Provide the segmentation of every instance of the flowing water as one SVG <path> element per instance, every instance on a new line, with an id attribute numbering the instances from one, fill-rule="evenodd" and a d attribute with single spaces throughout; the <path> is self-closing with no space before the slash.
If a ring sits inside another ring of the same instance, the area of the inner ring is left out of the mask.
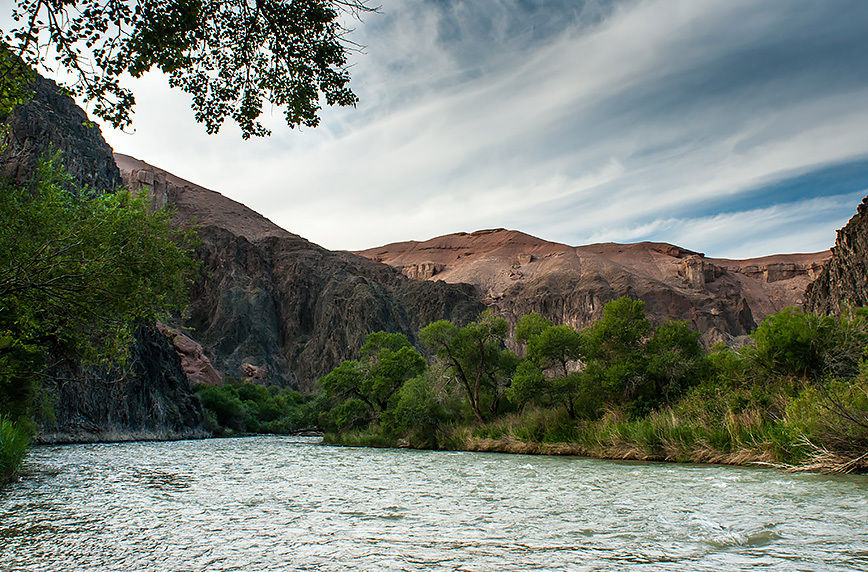
<path id="1" fill-rule="evenodd" d="M 601 461 L 588 459 L 472 453 L 328 447 L 306 438 L 258 437 L 177 442 L 46 446 L 31 451 L 22 479 L 0 492 L 0 570 L 162 571 L 367 570 L 813 570 L 868 570 L 868 476 L 836 477 L 787 473 L 766 469 Z"/>

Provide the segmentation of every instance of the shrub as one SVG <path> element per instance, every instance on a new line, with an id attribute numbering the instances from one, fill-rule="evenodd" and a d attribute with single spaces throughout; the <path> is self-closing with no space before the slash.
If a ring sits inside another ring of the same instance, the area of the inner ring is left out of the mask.
<path id="1" fill-rule="evenodd" d="M 32 425 L 23 420 L 13 421 L 7 417 L 0 415 L 0 488 L 15 474 L 26 453 L 33 430 Z"/>

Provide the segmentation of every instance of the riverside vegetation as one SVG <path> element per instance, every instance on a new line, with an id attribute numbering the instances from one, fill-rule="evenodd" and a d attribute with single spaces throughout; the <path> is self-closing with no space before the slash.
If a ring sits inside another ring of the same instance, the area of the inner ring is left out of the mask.
<path id="1" fill-rule="evenodd" d="M 670 321 L 655 327 L 645 316 L 643 302 L 625 297 L 607 303 L 603 319 L 580 332 L 532 313 L 519 319 L 510 339 L 507 322 L 488 311 L 464 328 L 443 320 L 421 329 L 419 337 L 431 355 L 428 362 L 403 334 L 371 333 L 356 360 L 345 361 L 318 382 L 318 394 L 306 401 L 295 397 L 302 411 L 281 416 L 312 424 L 314 413 L 327 441 L 334 444 L 584 455 L 593 457 L 736 464 L 757 463 L 797 469 L 853 472 L 868 469 L 868 324 L 865 310 L 851 310 L 840 316 L 819 316 L 791 308 L 767 317 L 753 335 L 751 342 L 736 350 L 719 347 L 704 351 L 696 334 L 684 322 Z M 253 393 L 242 385 L 230 385 L 226 392 L 237 392 L 236 410 L 259 411 L 276 393 L 258 388 L 259 405 L 242 395 Z M 252 429 L 266 421 L 270 430 L 278 415 L 270 413 L 271 418 L 256 417 Z"/>
<path id="2" fill-rule="evenodd" d="M 31 185 L 22 185 L 9 181 L 0 182 L 0 369 L 0 486 L 13 474 L 21 462 L 35 427 L 33 416 L 51 416 L 51 406 L 40 392 L 41 379 L 54 369 L 69 364 L 82 364 L 96 371 L 121 367 L 124 363 L 136 326 L 163 318 L 185 307 L 189 290 L 188 277 L 195 264 L 190 254 L 194 236 L 170 225 L 170 211 L 152 211 L 147 200 L 124 191 L 104 195 L 73 187 L 56 155 L 41 163 Z"/>

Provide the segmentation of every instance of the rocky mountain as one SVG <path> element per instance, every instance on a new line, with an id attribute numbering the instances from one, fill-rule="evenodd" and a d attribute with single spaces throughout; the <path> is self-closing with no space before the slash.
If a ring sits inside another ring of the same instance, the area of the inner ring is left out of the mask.
<path id="1" fill-rule="evenodd" d="M 112 158 L 112 149 L 103 138 L 98 127 L 90 121 L 85 112 L 51 80 L 37 76 L 33 84 L 34 94 L 29 102 L 18 107 L 7 117 L 0 117 L 0 122 L 6 126 L 4 146 L 0 147 L 0 176 L 25 184 L 32 179 L 38 161 L 46 157 L 50 151 L 58 152 L 63 160 L 65 169 L 71 176 L 70 185 L 74 188 L 88 187 L 93 190 L 103 192 L 112 190 L 121 184 L 119 172 Z"/>
<path id="2" fill-rule="evenodd" d="M 855 307 L 868 306 L 868 196 L 858 205 L 857 212 L 849 221 L 846 226 L 838 231 L 835 244 L 831 251 L 831 257 L 816 280 L 809 285 L 805 297 L 805 305 L 807 309 L 821 313 L 839 313 L 847 304 Z"/>
<path id="3" fill-rule="evenodd" d="M 496 229 L 446 235 L 421 242 L 412 241 L 391 244 L 357 253 L 368 258 L 391 265 L 410 278 L 430 282 L 469 283 L 481 288 L 486 305 L 494 307 L 511 320 L 534 310 L 556 321 L 581 328 L 599 318 L 606 302 L 625 294 L 644 300 L 649 314 L 657 320 L 668 318 L 687 320 L 702 334 L 705 343 L 728 342 L 753 330 L 762 318 L 787 306 L 801 305 L 807 284 L 818 275 L 830 252 L 770 256 L 746 260 L 716 259 L 666 243 L 598 244 L 577 247 L 546 241 L 517 231 Z"/>
<path id="4" fill-rule="evenodd" d="M 350 253 L 329 251 L 281 228 L 245 206 L 131 157 L 115 154 L 125 182 L 133 189 L 148 189 L 157 205 L 173 207 L 177 224 L 196 227 L 199 243 L 196 253 L 203 266 L 195 281 L 189 318 L 184 321 L 185 333 L 200 344 L 210 364 L 189 357 L 188 369 L 206 373 L 211 365 L 224 375 L 307 389 L 342 360 L 352 358 L 370 331 L 385 330 L 404 333 L 413 341 L 420 327 L 439 319 L 450 319 L 461 323 L 474 319 L 483 308 L 476 288 L 471 285 L 413 281 L 389 266 Z"/>

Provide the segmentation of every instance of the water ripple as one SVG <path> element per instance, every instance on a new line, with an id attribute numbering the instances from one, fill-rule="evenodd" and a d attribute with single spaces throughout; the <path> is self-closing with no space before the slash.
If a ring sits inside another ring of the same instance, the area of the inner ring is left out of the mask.
<path id="1" fill-rule="evenodd" d="M 770 470 L 465 453 L 325 447 L 305 438 L 257 437 L 253 438 L 164 443 L 101 444 L 37 448 L 29 457 L 23 478 L 0 493 L 0 570 L 44 571 L 137 570 L 540 570 L 715 570 L 761 568 L 771 570 L 868 570 L 868 478 L 790 475 Z"/>

